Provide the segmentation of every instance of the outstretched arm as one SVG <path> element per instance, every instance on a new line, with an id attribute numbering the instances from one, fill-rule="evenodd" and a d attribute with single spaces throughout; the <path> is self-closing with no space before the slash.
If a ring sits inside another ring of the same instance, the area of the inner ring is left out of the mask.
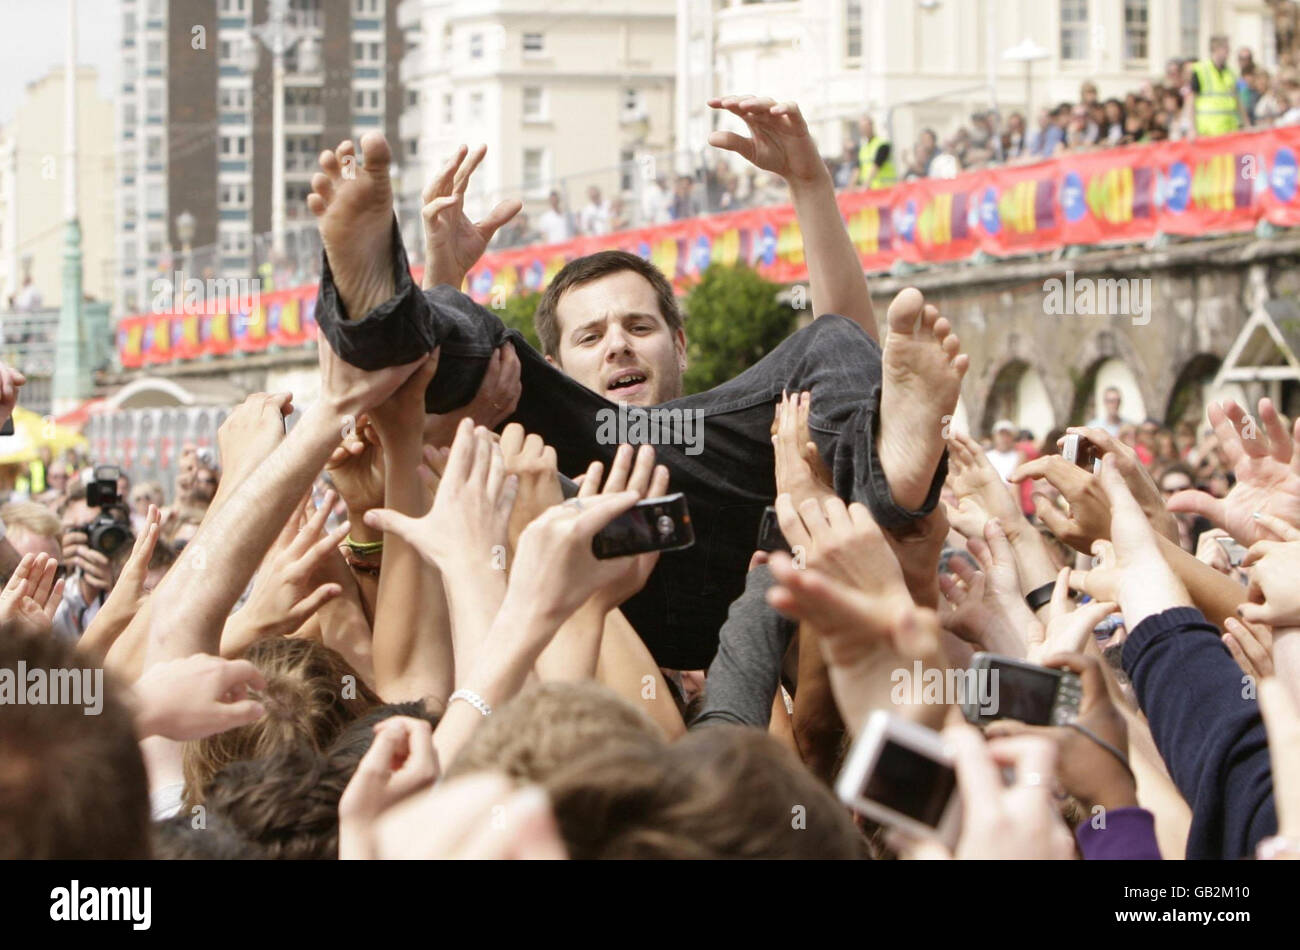
<path id="1" fill-rule="evenodd" d="M 835 198 L 834 183 L 820 155 L 797 104 L 750 96 L 730 96 L 708 100 L 711 108 L 727 110 L 745 121 L 752 136 L 748 138 L 732 132 L 716 131 L 709 135 L 709 144 L 739 154 L 757 167 L 781 176 L 788 184 L 802 237 L 809 276 L 813 316 L 832 312 L 854 320 L 872 339 L 880 339 L 861 261 L 849 236 Z"/>

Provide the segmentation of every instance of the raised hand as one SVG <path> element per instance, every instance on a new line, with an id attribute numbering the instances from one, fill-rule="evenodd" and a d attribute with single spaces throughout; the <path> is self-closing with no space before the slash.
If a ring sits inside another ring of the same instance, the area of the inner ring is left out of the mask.
<path id="1" fill-rule="evenodd" d="M 1243 672 L 1257 681 L 1265 677 L 1274 675 L 1273 645 L 1274 641 L 1272 627 L 1262 623 L 1249 624 L 1236 618 L 1230 617 L 1224 620 L 1225 633 L 1220 638 Z"/>
<path id="2" fill-rule="evenodd" d="M 292 518 L 281 533 L 280 543 L 269 553 L 258 571 L 248 601 L 228 621 L 221 638 L 221 650 L 224 655 L 238 655 L 255 640 L 265 637 L 288 635 L 303 624 L 319 607 L 343 592 L 338 583 L 316 584 L 317 573 L 331 556 L 336 556 L 338 548 L 351 527 L 347 521 L 327 534 L 325 526 L 336 495 L 328 491 L 321 505 L 300 528 L 298 518 Z"/>
<path id="3" fill-rule="evenodd" d="M 1030 662 L 1043 663 L 1047 657 L 1067 653 L 1082 653 L 1096 626 L 1119 608 L 1114 601 L 1092 600 L 1076 608 L 1069 598 L 1069 568 L 1063 568 L 1058 575 L 1049 606 L 1049 619 L 1045 628 L 1039 625 L 1030 638 L 1026 655 Z"/>
<path id="4" fill-rule="evenodd" d="M 444 414 L 428 414 L 424 424 L 424 441 L 429 445 L 441 448 L 450 447 L 461 421 L 469 417 L 476 425 L 492 430 L 515 413 L 522 390 L 520 378 L 521 366 L 513 343 L 507 341 L 497 348 L 490 359 L 483 379 L 473 399 L 464 406 Z"/>
<path id="5" fill-rule="evenodd" d="M 373 742 L 359 763 L 339 801 L 339 859 L 372 859 L 378 857 L 374 835 L 374 823 L 383 812 L 412 794 L 433 784 L 440 770 L 432 739 L 432 726 L 425 720 L 402 716 L 394 716 L 375 724 Z"/>
<path id="6" fill-rule="evenodd" d="M 1126 627 L 1131 631 L 1145 618 L 1175 606 L 1191 606 L 1191 600 L 1185 587 L 1165 561 L 1154 530 L 1131 493 L 1119 470 L 1114 456 L 1109 454 L 1102 458 L 1101 476 L 1095 481 L 1101 486 L 1112 515 L 1109 531 L 1111 542 L 1095 542 L 1093 553 L 1101 558 L 1101 565 L 1087 572 L 1071 571 L 1070 586 L 1097 599 L 1118 602 L 1123 612 Z"/>
<path id="7" fill-rule="evenodd" d="M 266 690 L 266 684 L 261 672 L 250 662 L 241 659 L 231 660 L 200 653 L 186 658 L 154 663 L 133 686 L 138 701 L 137 726 L 141 736 L 159 735 L 178 741 L 196 740 L 255 722 L 265 714 L 264 708 L 251 692 Z"/>
<path id="8" fill-rule="evenodd" d="M 526 527 L 520 536 L 503 612 L 518 612 L 540 617 L 557 627 L 591 596 L 605 587 L 614 586 L 625 590 L 634 578 L 643 576 L 645 558 L 655 558 L 657 554 L 597 559 L 592 550 L 592 538 L 616 517 L 631 508 L 640 497 L 634 490 L 571 500 L 548 509 Z"/>
<path id="9" fill-rule="evenodd" d="M 355 428 L 357 418 L 363 413 L 385 402 L 403 383 L 432 357 L 432 352 L 405 364 L 372 371 L 367 371 L 351 365 L 335 354 L 331 346 L 323 342 L 317 347 L 321 379 L 321 397 L 323 409 L 334 416 L 338 424 L 340 436 L 350 428 Z"/>
<path id="10" fill-rule="evenodd" d="M 949 519 L 965 536 L 980 514 L 986 522 L 990 517 L 1001 520 L 1005 531 L 1012 533 L 1028 525 L 1015 496 L 989 461 L 982 447 L 973 439 L 961 433 L 955 433 L 948 439 L 950 484 L 959 502 L 956 517 L 950 512 Z M 983 535 L 983 525 L 981 520 L 976 536 Z"/>
<path id="11" fill-rule="evenodd" d="M 1053 797 L 1056 772 L 1057 750 L 1051 742 L 1041 737 L 1021 736 L 985 742 L 978 730 L 961 722 L 944 729 L 944 738 L 953 750 L 963 808 L 962 831 L 954 855 L 959 859 L 1071 859 L 1074 855 L 1074 841 L 1061 819 Z M 1014 769 L 1014 781 L 1009 787 L 1003 783 L 1003 769 Z"/>
<path id="12" fill-rule="evenodd" d="M 44 553 L 29 554 L 23 556 L 0 595 L 0 624 L 12 623 L 25 633 L 47 635 L 51 632 L 55 612 L 62 599 L 64 581 L 54 579 L 58 568 L 58 559 Z"/>
<path id="13" fill-rule="evenodd" d="M 458 289 L 462 286 L 465 276 L 483 254 L 497 230 L 513 218 L 523 206 L 517 198 L 500 201 L 481 221 L 471 222 L 464 212 L 464 197 L 470 178 L 486 154 L 487 145 L 481 145 L 471 151 L 463 144 L 424 189 L 422 195 L 426 258 L 423 286 L 426 290 L 438 284 L 448 284 Z"/>
<path id="14" fill-rule="evenodd" d="M 943 625 L 959 637 L 989 652 L 1016 657 L 1024 657 L 1029 629 L 1019 629 L 1004 610 L 1002 600 L 990 587 L 987 576 L 959 555 L 949 559 L 949 573 L 941 574 L 939 582 L 942 593 L 951 608 L 943 614 Z"/>
<path id="15" fill-rule="evenodd" d="M 0 362 L 0 425 L 11 417 L 19 396 L 19 390 L 27 381 L 25 375 L 17 369 Z"/>
<path id="16" fill-rule="evenodd" d="M 1235 473 L 1236 483 L 1225 498 L 1217 499 L 1205 492 L 1189 490 L 1176 493 L 1168 501 L 1169 511 L 1202 515 L 1247 546 L 1267 537 L 1254 516 L 1256 512 L 1274 516 L 1294 527 L 1300 527 L 1300 453 L 1295 452 L 1293 436 L 1286 429 L 1270 399 L 1260 399 L 1258 421 L 1252 420 L 1236 402 L 1211 403 L 1206 412 L 1219 441 L 1219 451 Z M 1300 439 L 1300 422 L 1298 418 L 1294 436 Z"/>
<path id="17" fill-rule="evenodd" d="M 1282 542 L 1263 540 L 1253 544 L 1243 561 L 1243 567 L 1251 568 L 1250 602 L 1239 607 L 1241 616 L 1248 621 L 1286 627 L 1300 626 L 1300 586 L 1297 581 L 1300 564 L 1300 542 Z"/>
<path id="18" fill-rule="evenodd" d="M 325 466 L 331 481 L 347 507 L 350 518 L 359 520 L 369 510 L 383 506 L 385 478 L 384 455 L 377 432 L 367 415 L 362 415 L 354 428 L 349 428 L 339 445 L 332 453 Z"/>
<path id="19" fill-rule="evenodd" d="M 811 437 L 808 421 L 811 407 L 811 393 L 803 392 L 790 396 L 783 392 L 781 400 L 776 409 L 773 425 L 773 439 L 777 493 L 789 495 L 796 507 L 806 499 L 813 498 L 823 500 L 834 495 L 832 477 Z"/>
<path id="20" fill-rule="evenodd" d="M 602 481 L 604 464 L 594 460 L 582 477 L 577 498 L 584 500 L 628 491 L 635 492 L 639 499 L 664 496 L 669 491 L 669 469 L 655 463 L 656 456 L 653 446 L 643 445 L 634 450 L 633 446 L 626 444 L 619 447 L 607 478 Z M 636 556 L 632 568 L 624 572 L 617 581 L 598 589 L 592 596 L 598 610 L 606 612 L 619 606 L 643 587 L 658 561 L 658 551 Z"/>
<path id="21" fill-rule="evenodd" d="M 145 603 L 149 593 L 146 589 L 148 570 L 160 533 L 161 516 L 158 508 L 150 503 L 143 529 L 136 537 L 132 550 L 113 588 L 78 642 L 77 651 L 101 663 L 112 645 Z"/>
<path id="22" fill-rule="evenodd" d="M 1061 540 L 1082 553 L 1089 553 L 1094 542 L 1108 537 L 1111 515 L 1104 492 L 1096 477 L 1058 455 L 1050 455 L 1020 464 L 1010 477 L 1011 483 L 1018 484 L 1028 478 L 1044 478 L 1058 490 L 1069 505 L 1069 513 L 1062 512 L 1045 493 L 1033 494 L 1037 517 Z"/>
<path id="23" fill-rule="evenodd" d="M 502 774 L 479 773 L 456 778 L 411 796 L 383 813 L 374 824 L 374 857 L 382 859 L 564 860 L 568 855 L 547 795 L 536 786 L 519 789 Z"/>
<path id="24" fill-rule="evenodd" d="M 252 472 L 257 469 L 285 438 L 285 417 L 293 413 L 292 394 L 288 392 L 251 394 L 227 416 L 218 429 L 217 441 L 221 462 L 224 470 L 218 492 L 222 497 L 235 488 Z"/>
<path id="25" fill-rule="evenodd" d="M 506 473 L 501 450 L 488 431 L 466 419 L 460 424 L 430 509 L 418 519 L 387 508 L 373 509 L 365 515 L 366 524 L 376 529 L 397 534 L 449 578 L 479 575 L 484 568 L 504 570 L 508 525 L 519 481 Z M 422 466 L 421 473 L 431 485 L 432 475 Z M 426 458 L 433 465 L 433 450 L 426 448 Z"/>
<path id="26" fill-rule="evenodd" d="M 798 106 L 793 102 L 777 102 L 771 98 L 750 96 L 727 96 L 708 100 L 710 108 L 729 111 L 744 121 L 750 133 L 749 137 L 726 131 L 713 131 L 708 138 L 709 144 L 738 154 L 757 167 L 780 176 L 789 182 L 817 180 L 829 174 Z"/>
<path id="27" fill-rule="evenodd" d="M 1067 434 L 1078 434 L 1087 438 L 1105 454 L 1113 454 L 1120 472 L 1133 495 L 1156 531 L 1176 544 L 1180 542 L 1177 523 L 1166 506 L 1163 497 L 1150 472 L 1141 462 L 1134 449 L 1113 436 L 1105 429 L 1084 426 L 1067 428 Z"/>
<path id="28" fill-rule="evenodd" d="M 512 546 L 516 544 L 519 535 L 528 524 L 550 506 L 562 503 L 564 499 L 558 480 L 557 459 L 555 449 L 544 442 L 539 434 L 527 434 L 522 425 L 514 423 L 506 426 L 501 435 L 500 448 L 507 473 L 518 478 L 518 490 L 510 521 L 509 536 Z"/>
<path id="29" fill-rule="evenodd" d="M 1038 735 L 1050 739 L 1057 746 L 1060 781 L 1065 790 L 1089 809 L 1099 805 L 1109 809 L 1137 805 L 1135 777 L 1128 765 L 1097 739 L 1123 754 L 1128 748 L 1128 729 L 1124 716 L 1109 694 L 1101 661 L 1076 651 L 1048 656 L 1041 661 L 1044 666 L 1072 671 L 1079 674 L 1083 693 L 1075 723 L 1082 728 L 1054 726 L 1033 727 L 1011 720 L 999 720 L 988 727 L 989 736 Z"/>

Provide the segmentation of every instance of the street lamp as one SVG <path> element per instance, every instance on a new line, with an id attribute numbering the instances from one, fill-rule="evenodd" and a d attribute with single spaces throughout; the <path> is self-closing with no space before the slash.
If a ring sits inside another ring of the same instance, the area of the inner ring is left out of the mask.
<path id="1" fill-rule="evenodd" d="M 187 210 L 183 210 L 175 219 L 175 224 L 177 235 L 182 245 L 182 272 L 187 273 L 191 270 L 192 241 L 195 233 L 195 217 Z"/>
<path id="2" fill-rule="evenodd" d="M 1003 52 L 1002 58 L 1007 61 L 1024 63 L 1025 72 L 1025 89 L 1026 103 L 1025 110 L 1027 121 L 1032 122 L 1031 75 L 1032 63 L 1050 58 L 1051 51 L 1036 44 L 1032 38 L 1027 37 L 1019 43 Z"/>
<path id="3" fill-rule="evenodd" d="M 300 72 L 315 72 L 319 67 L 319 46 L 307 29 L 290 20 L 289 0 L 270 0 L 267 21 L 251 31 L 272 54 L 272 134 L 273 144 L 272 167 L 272 249 L 275 256 L 282 257 L 284 253 L 285 211 L 285 144 L 284 140 L 285 54 L 300 42 L 298 68 Z M 256 43 L 249 43 L 239 54 L 240 64 L 246 72 L 253 72 L 258 66 L 259 50 Z"/>

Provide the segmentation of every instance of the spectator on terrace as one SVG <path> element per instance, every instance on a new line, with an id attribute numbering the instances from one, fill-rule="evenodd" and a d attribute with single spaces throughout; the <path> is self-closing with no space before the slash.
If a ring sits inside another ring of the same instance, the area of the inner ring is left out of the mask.
<path id="1" fill-rule="evenodd" d="M 560 243 L 570 240 L 574 235 L 572 221 L 569 214 L 562 209 L 561 198 L 558 191 L 551 191 L 548 200 L 548 208 L 541 216 L 539 220 L 539 226 L 543 243 L 549 244 Z"/>
<path id="2" fill-rule="evenodd" d="M 1013 112 L 1008 116 L 1005 129 L 1001 137 L 1001 148 L 1006 160 L 1010 161 L 1021 158 L 1026 152 L 1026 130 L 1024 114 L 1017 112 Z"/>

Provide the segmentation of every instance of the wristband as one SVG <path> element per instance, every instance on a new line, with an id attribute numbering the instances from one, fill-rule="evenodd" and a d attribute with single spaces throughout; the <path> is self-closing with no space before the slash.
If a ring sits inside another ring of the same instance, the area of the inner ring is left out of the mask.
<path id="1" fill-rule="evenodd" d="M 492 712 L 491 706 L 476 692 L 466 689 L 458 689 L 452 693 L 447 702 L 448 707 L 453 702 L 460 700 L 465 702 L 474 707 L 484 717 L 490 716 Z"/>
<path id="2" fill-rule="evenodd" d="M 384 544 L 383 540 L 368 542 L 360 542 L 353 540 L 350 534 L 345 539 L 345 544 L 354 554 L 363 555 L 368 555 L 382 552 Z"/>
<path id="3" fill-rule="evenodd" d="M 1026 594 L 1024 599 L 1030 609 L 1035 612 L 1050 602 L 1056 585 L 1056 580 L 1046 583 Z"/>

